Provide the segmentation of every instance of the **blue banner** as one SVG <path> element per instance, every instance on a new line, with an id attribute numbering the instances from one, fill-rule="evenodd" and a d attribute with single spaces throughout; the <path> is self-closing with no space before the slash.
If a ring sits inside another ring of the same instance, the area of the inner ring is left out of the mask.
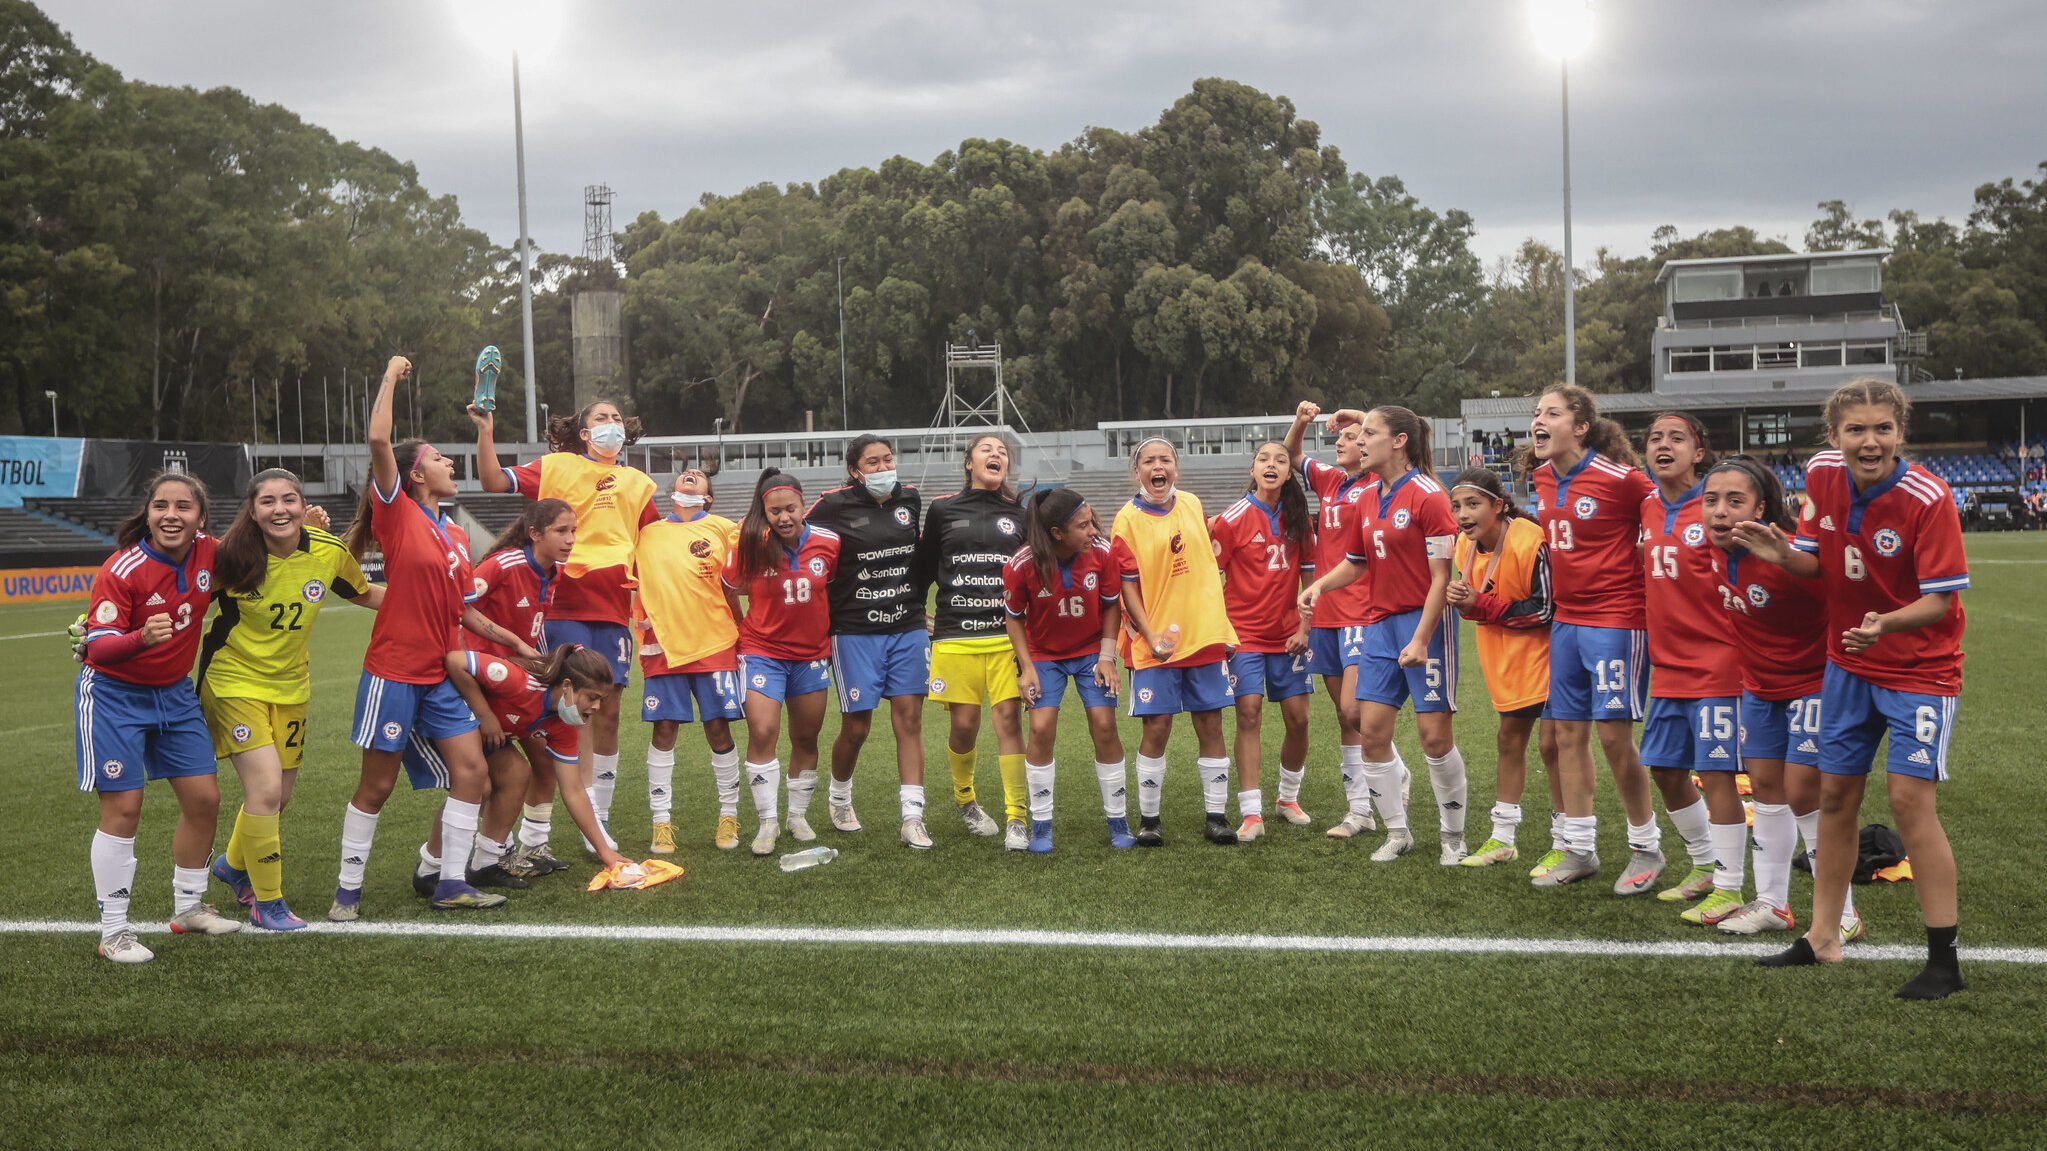
<path id="1" fill-rule="evenodd" d="M 0 507 L 20 507 L 25 497 L 72 497 L 76 495 L 84 440 L 43 437 L 0 436 Z"/>

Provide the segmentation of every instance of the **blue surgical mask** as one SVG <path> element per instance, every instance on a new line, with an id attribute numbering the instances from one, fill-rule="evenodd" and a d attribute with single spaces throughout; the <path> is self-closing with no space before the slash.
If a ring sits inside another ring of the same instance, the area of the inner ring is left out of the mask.
<path id="1" fill-rule="evenodd" d="M 556 714 L 561 721 L 572 726 L 580 727 L 587 724 L 588 719 L 576 705 L 574 694 L 565 694 L 556 704 Z"/>
<path id="2" fill-rule="evenodd" d="M 603 423 L 590 429 L 590 441 L 592 448 L 607 455 L 616 453 L 625 446 L 627 435 L 624 425 L 617 423 Z"/>
<path id="3" fill-rule="evenodd" d="M 890 469 L 878 472 L 866 473 L 863 477 L 863 482 L 868 492 L 877 499 L 884 499 L 892 494 L 898 483 L 898 474 L 896 470 Z"/>

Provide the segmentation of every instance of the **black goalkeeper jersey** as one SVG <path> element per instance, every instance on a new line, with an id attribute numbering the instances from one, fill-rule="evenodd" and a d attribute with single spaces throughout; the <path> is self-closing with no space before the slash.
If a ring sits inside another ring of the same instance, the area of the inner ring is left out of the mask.
<path id="1" fill-rule="evenodd" d="M 932 499 L 924 526 L 918 556 L 922 577 L 938 585 L 934 640 L 1001 636 L 1005 634 L 1002 568 L 1024 543 L 1024 510 L 1020 501 L 993 490 L 971 489 Z"/>
<path id="2" fill-rule="evenodd" d="M 924 582 L 916 572 L 921 498 L 917 488 L 900 482 L 888 500 L 878 501 L 861 485 L 848 485 L 823 491 L 806 514 L 806 521 L 835 531 L 841 539 L 839 564 L 827 588 L 834 634 L 894 634 L 924 627 Z"/>

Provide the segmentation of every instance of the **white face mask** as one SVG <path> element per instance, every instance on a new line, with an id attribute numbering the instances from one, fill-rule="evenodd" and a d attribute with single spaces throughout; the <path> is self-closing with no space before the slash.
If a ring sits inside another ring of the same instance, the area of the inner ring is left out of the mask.
<path id="1" fill-rule="evenodd" d="M 685 513 L 704 507 L 707 499 L 702 495 L 690 493 L 675 492 L 671 494 L 672 501 L 678 512 Z"/>
<path id="2" fill-rule="evenodd" d="M 593 449 L 605 454 L 614 454 L 624 447 L 627 436 L 626 430 L 621 423 L 603 423 L 590 429 L 590 443 Z"/>
<path id="3" fill-rule="evenodd" d="M 863 475 L 863 482 L 868 492 L 877 499 L 884 499 L 892 494 L 898 482 L 898 474 L 895 469 L 883 470 Z"/>
<path id="4" fill-rule="evenodd" d="M 566 694 L 557 702 L 556 713 L 563 723 L 578 727 L 586 725 L 587 718 L 576 705 L 574 694 Z"/>

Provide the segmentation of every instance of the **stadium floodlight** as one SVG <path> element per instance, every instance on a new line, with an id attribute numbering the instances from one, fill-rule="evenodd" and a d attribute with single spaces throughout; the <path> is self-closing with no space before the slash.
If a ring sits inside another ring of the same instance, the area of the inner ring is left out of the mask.
<path id="1" fill-rule="evenodd" d="M 1529 7 L 1532 26 L 1538 48 L 1559 61 L 1562 99 L 1562 131 L 1564 231 L 1563 260 L 1566 383 L 1576 383 L 1575 340 L 1575 316 L 1572 243 L 1568 74 L 1570 60 L 1584 52 L 1591 43 L 1593 27 L 1590 0 L 1531 0 Z"/>

